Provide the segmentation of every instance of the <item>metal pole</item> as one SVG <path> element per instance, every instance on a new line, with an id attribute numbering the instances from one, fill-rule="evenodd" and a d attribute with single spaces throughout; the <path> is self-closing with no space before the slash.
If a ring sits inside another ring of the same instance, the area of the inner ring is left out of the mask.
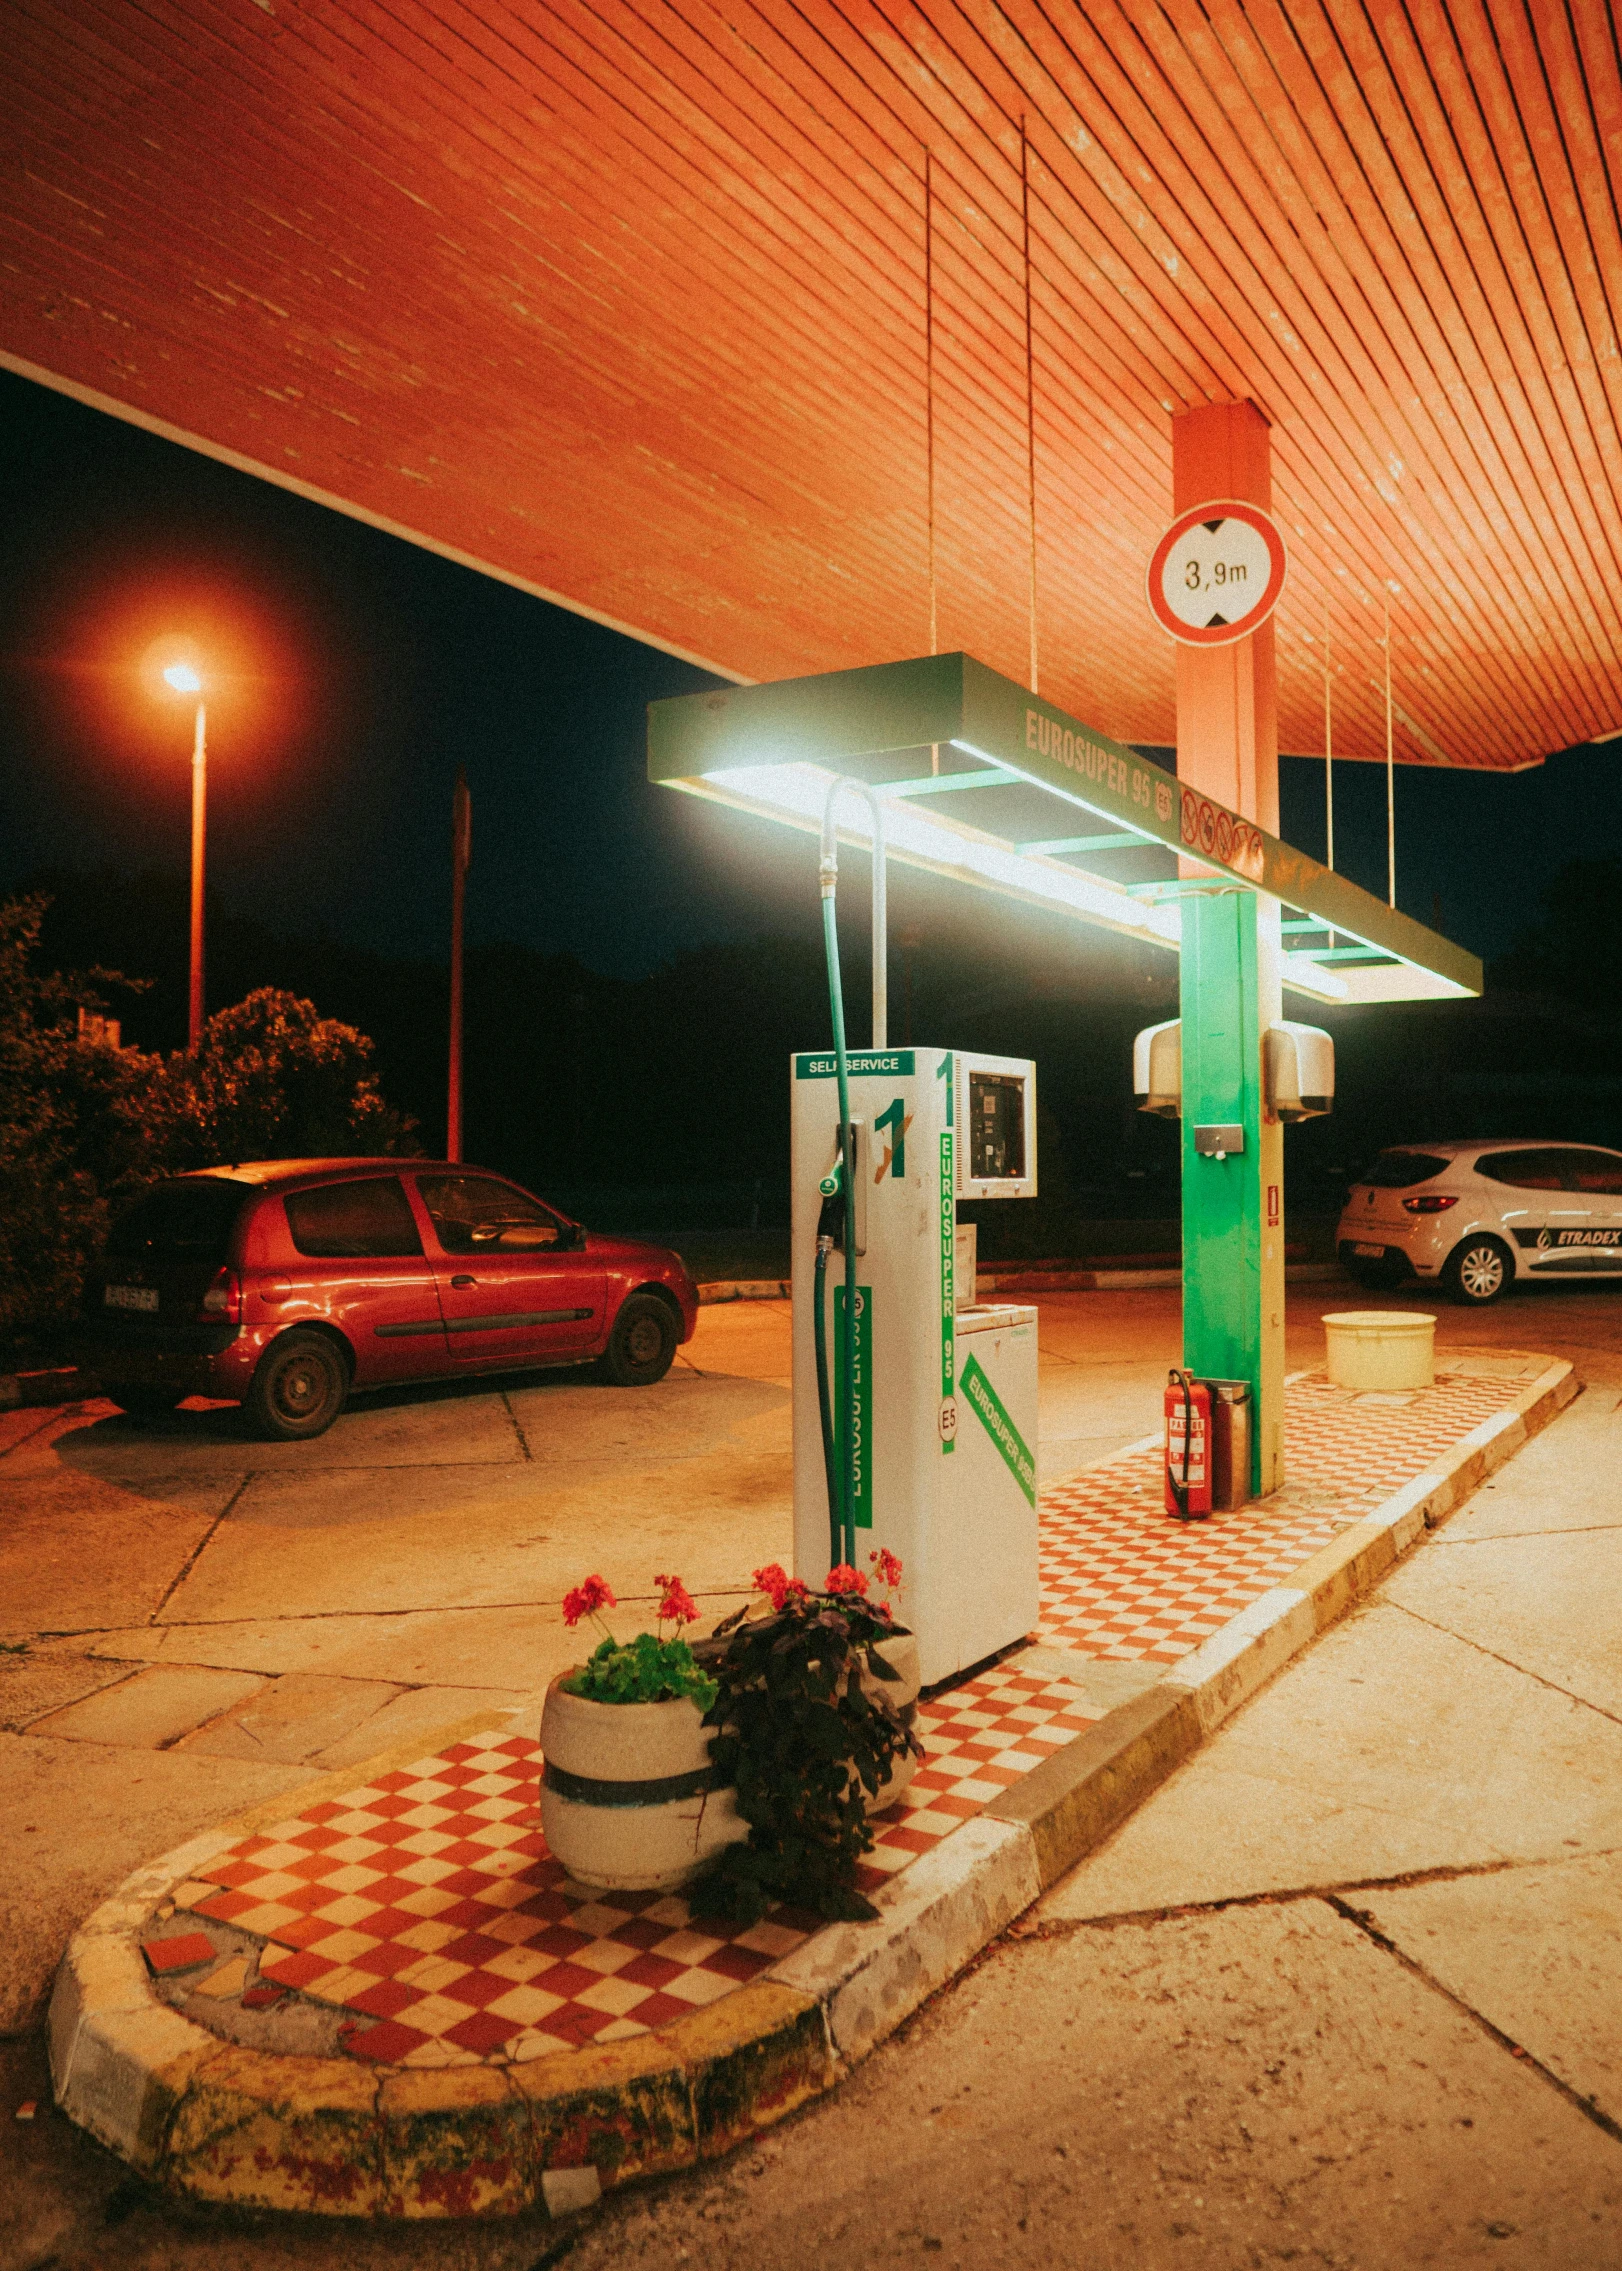
<path id="1" fill-rule="evenodd" d="M 204 1020 L 204 916 L 206 804 L 206 723 L 204 702 L 200 699 L 196 708 L 192 773 L 192 820 L 188 1048 L 194 1053 L 200 1042 Z"/>
<path id="2" fill-rule="evenodd" d="M 1388 837 L 1388 903 L 1394 909 L 1396 904 L 1395 881 L 1394 768 L 1391 640 L 1389 594 L 1384 604 L 1386 762 Z"/>
<path id="3" fill-rule="evenodd" d="M 1326 865 L 1332 872 L 1335 865 L 1332 760 L 1332 698 L 1331 653 L 1328 598 L 1326 594 L 1324 612 L 1324 723 L 1326 770 L 1326 830 L 1327 842 Z"/>
<path id="4" fill-rule="evenodd" d="M 453 794 L 452 878 L 447 1135 L 446 1158 L 459 1163 L 463 1155 L 462 1065 L 463 1047 L 463 943 L 466 872 L 470 856 L 470 803 L 463 768 L 458 766 Z"/>
<path id="5" fill-rule="evenodd" d="M 1029 203 L 1028 141 L 1025 114 L 1021 116 L 1021 187 L 1026 373 L 1029 546 L 1030 688 L 1033 694 L 1039 691 L 1037 609 L 1037 506 L 1034 413 L 1034 348 Z"/>

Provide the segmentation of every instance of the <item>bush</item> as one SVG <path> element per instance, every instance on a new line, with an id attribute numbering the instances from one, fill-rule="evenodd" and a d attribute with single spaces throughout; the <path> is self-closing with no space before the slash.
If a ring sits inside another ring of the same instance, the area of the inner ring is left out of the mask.
<path id="1" fill-rule="evenodd" d="M 36 895 L 0 903 L 0 1333 L 7 1341 L 50 1332 L 77 1313 L 84 1273 L 104 1240 L 111 1212 L 154 1182 L 187 1169 L 263 1158 L 394 1153 L 411 1150 L 414 1123 L 385 1104 L 371 1070 L 372 1043 L 355 1029 L 323 1018 L 309 1001 L 267 987 L 208 1021 L 195 1054 L 161 1055 L 80 1040 L 78 1010 L 106 1011 L 109 990 L 141 986 L 113 971 L 42 975 L 34 965 L 46 898 Z"/>

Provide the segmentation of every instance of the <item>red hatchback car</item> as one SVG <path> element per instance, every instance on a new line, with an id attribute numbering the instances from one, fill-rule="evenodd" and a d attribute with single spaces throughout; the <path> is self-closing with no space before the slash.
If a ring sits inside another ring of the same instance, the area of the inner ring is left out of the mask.
<path id="1" fill-rule="evenodd" d="M 658 1382 L 697 1323 L 697 1289 L 678 1254 L 658 1247 L 590 1233 L 502 1176 L 458 1164 L 390 1159 L 266 1161 L 193 1173 L 155 1186 L 115 1222 L 101 1266 L 87 1284 L 85 1361 L 112 1400 L 133 1415 L 158 1415 L 192 1395 L 240 1401 L 257 1433 L 288 1440 L 315 1437 L 332 1424 L 353 1388 L 597 1360 L 600 1375 L 619 1386 Z"/>

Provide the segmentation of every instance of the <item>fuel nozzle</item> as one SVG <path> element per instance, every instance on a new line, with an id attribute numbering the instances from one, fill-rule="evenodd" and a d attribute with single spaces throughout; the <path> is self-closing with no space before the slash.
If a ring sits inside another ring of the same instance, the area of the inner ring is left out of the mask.
<path id="1" fill-rule="evenodd" d="M 821 1181 L 819 1186 L 822 1198 L 817 1231 L 817 1247 L 825 1255 L 843 1244 L 846 1209 L 843 1147 L 837 1154 L 832 1170 Z"/>

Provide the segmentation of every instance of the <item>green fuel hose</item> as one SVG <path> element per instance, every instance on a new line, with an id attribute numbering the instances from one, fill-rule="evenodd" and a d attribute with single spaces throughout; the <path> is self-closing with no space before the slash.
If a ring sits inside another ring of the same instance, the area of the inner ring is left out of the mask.
<path id="1" fill-rule="evenodd" d="M 873 941 L 874 1049 L 885 1047 L 887 951 L 883 822 L 878 800 L 869 785 L 846 777 L 831 783 L 824 808 L 819 872 L 839 1108 L 837 1194 L 843 1199 L 841 1241 L 844 1253 L 846 1346 L 842 1447 L 834 1424 L 828 1378 L 824 1305 L 827 1255 L 833 1243 L 819 1224 L 814 1321 L 833 1563 L 855 1564 L 855 1524 L 859 1463 L 864 1447 L 870 1461 L 873 1447 L 861 1442 L 855 1177 L 858 1171 L 850 1113 L 849 1068 L 836 919 L 837 855 L 834 808 L 841 789 L 854 789 L 866 798 L 873 818 Z"/>

